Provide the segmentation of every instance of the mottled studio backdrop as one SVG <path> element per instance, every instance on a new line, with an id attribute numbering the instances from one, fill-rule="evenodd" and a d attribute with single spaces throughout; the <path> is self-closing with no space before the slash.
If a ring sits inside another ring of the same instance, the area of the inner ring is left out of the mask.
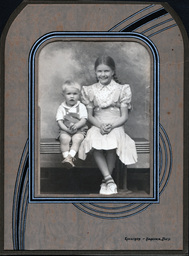
<path id="1" fill-rule="evenodd" d="M 38 63 L 38 78 L 39 102 L 41 121 L 41 138 L 55 138 L 58 134 L 58 127 L 55 118 L 57 109 L 63 100 L 61 88 L 64 81 L 68 79 L 72 79 L 77 81 L 83 85 L 89 85 L 96 82 L 94 67 L 94 63 L 97 57 L 103 54 L 110 55 L 115 60 L 117 77 L 122 84 L 126 83 L 130 84 L 133 95 L 132 101 L 133 109 L 129 115 L 129 119 L 126 125 L 126 130 L 129 135 L 134 138 L 149 138 L 149 126 L 150 108 L 149 104 L 150 100 L 150 70 L 151 60 L 148 51 L 144 46 L 137 42 L 82 42 L 56 41 L 48 44 L 43 47 L 39 54 Z"/>

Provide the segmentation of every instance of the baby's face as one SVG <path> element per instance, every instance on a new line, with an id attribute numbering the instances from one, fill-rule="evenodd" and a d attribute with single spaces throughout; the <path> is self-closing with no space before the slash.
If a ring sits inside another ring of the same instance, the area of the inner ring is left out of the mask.
<path id="1" fill-rule="evenodd" d="M 67 105 L 70 106 L 70 107 L 75 105 L 79 99 L 80 95 L 80 93 L 78 89 L 71 87 L 69 88 L 68 88 L 65 90 L 63 94 L 64 94 L 64 97 Z"/>

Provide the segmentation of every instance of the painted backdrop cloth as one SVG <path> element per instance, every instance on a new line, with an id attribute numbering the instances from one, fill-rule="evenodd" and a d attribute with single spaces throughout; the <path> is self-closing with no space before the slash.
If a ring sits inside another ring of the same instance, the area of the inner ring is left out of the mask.
<path id="1" fill-rule="evenodd" d="M 94 84 L 89 86 L 83 86 L 82 91 L 82 101 L 86 106 L 88 108 L 93 108 L 94 112 L 94 116 L 102 123 L 112 123 L 112 120 L 117 120 L 120 116 L 120 106 L 126 106 L 131 110 L 131 98 L 132 96 L 129 84 L 121 85 L 112 80 L 110 84 L 105 86 L 99 83 Z M 122 126 L 115 128 L 108 134 L 102 135 L 99 128 L 92 126 L 88 131 L 86 137 L 81 144 L 78 154 L 79 158 L 85 160 L 88 152 L 89 152 L 93 149 L 101 150 L 105 150 L 116 149 L 116 152 L 120 160 L 126 165 L 133 164 L 137 162 L 137 155 L 135 143 L 124 131 L 124 126 Z"/>

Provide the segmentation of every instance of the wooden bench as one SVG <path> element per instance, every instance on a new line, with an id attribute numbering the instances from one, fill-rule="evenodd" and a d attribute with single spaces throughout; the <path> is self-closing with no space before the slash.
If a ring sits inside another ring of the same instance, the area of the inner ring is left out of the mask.
<path id="1" fill-rule="evenodd" d="M 127 182 L 127 169 L 131 168 L 144 169 L 150 168 L 149 158 L 150 152 L 150 146 L 149 141 L 143 138 L 135 138 L 136 147 L 138 156 L 138 162 L 135 164 L 126 166 L 123 164 L 118 160 L 116 164 L 115 178 L 119 188 L 121 188 L 126 189 L 127 187 L 126 180 Z M 43 138 L 40 142 L 40 167 L 43 168 L 62 168 L 62 157 L 60 149 L 60 141 L 53 138 Z M 97 168 L 96 164 L 93 157 L 91 153 L 89 153 L 85 161 L 78 159 L 76 163 L 76 167 L 83 168 Z"/>
<path id="2" fill-rule="evenodd" d="M 40 154 L 57 154 L 61 153 L 60 148 L 60 144 L 59 140 L 52 138 L 42 138 L 40 144 Z M 143 138 L 135 138 L 134 140 L 136 144 L 137 153 L 140 154 L 148 154 L 150 152 L 150 148 L 149 141 Z"/>

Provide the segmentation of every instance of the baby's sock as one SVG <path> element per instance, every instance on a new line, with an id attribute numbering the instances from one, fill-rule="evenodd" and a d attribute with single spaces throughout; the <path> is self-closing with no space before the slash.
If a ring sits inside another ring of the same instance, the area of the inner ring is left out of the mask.
<path id="1" fill-rule="evenodd" d="M 62 154 L 65 159 L 68 155 L 70 153 L 67 151 L 65 152 L 62 153 Z"/>
<path id="2" fill-rule="evenodd" d="M 71 149 L 69 153 L 69 156 L 70 154 L 72 158 L 73 157 L 76 155 L 76 151 L 72 149 Z"/>
<path id="3" fill-rule="evenodd" d="M 108 175 L 104 177 L 104 179 L 106 183 L 107 186 L 109 183 L 115 183 L 111 175 Z"/>

